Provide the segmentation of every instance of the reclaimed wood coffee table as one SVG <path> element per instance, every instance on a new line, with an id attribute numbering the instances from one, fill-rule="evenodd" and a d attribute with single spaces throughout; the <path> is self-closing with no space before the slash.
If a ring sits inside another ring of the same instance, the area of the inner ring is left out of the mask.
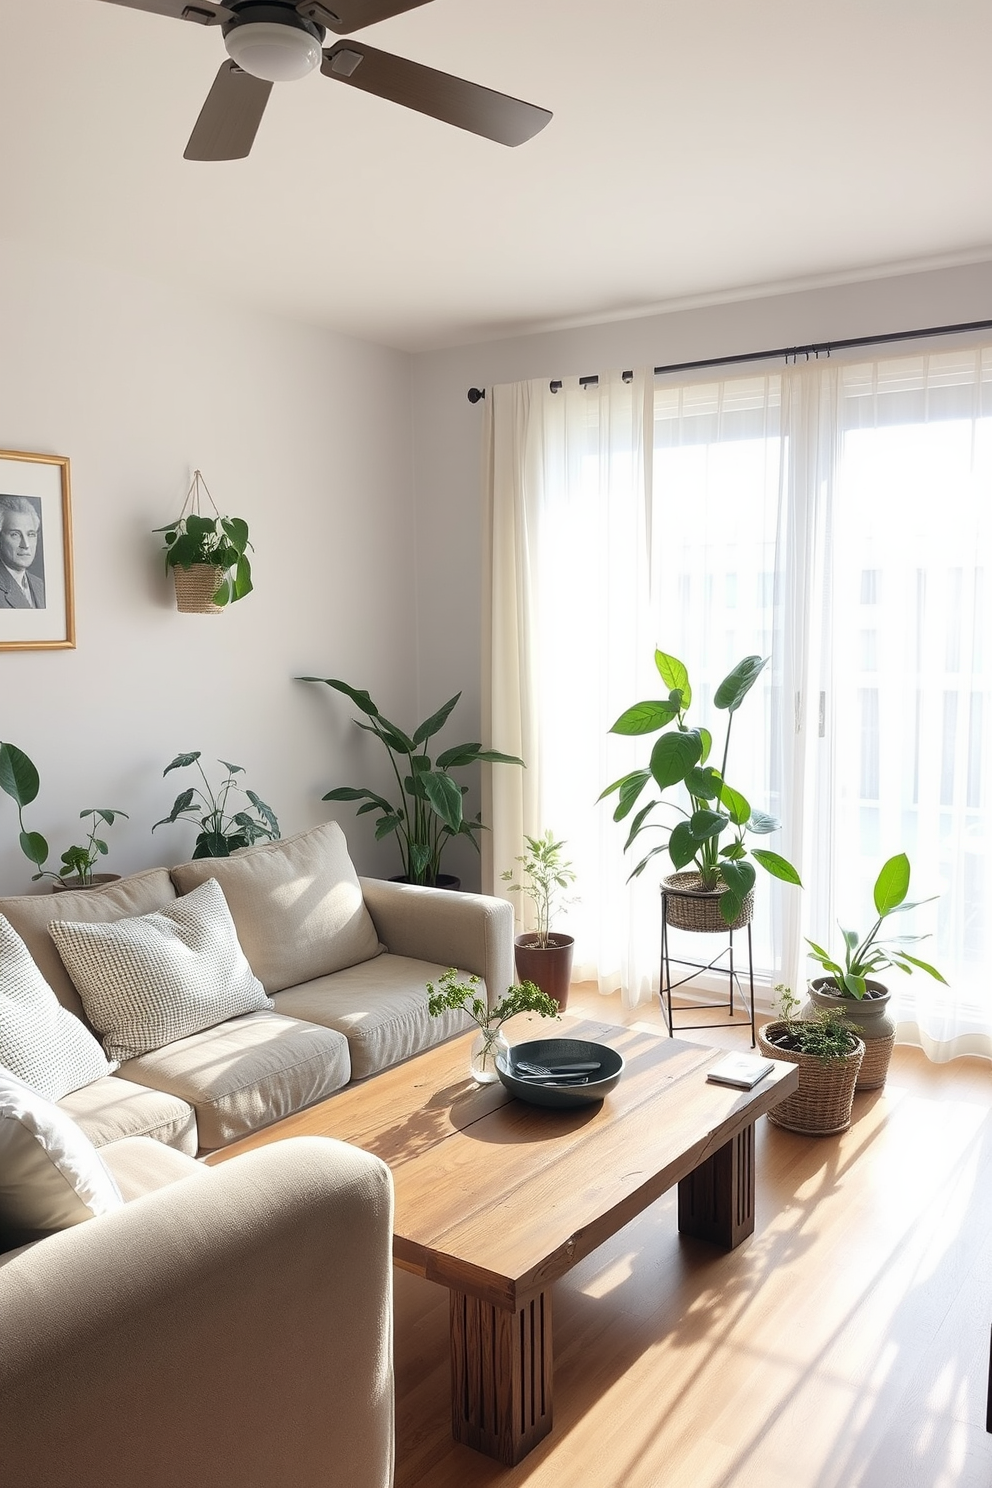
<path id="1" fill-rule="evenodd" d="M 518 1462 L 551 1430 L 553 1377 L 551 1289 L 554 1282 L 676 1183 L 679 1231 L 733 1249 L 754 1230 L 754 1122 L 798 1086 L 798 1068 L 783 1061 L 750 1093 L 706 1082 L 706 1071 L 724 1052 L 630 1028 L 569 1019 L 568 1035 L 610 1044 L 622 1052 L 627 1065 L 618 1086 L 598 1105 L 561 1111 L 532 1106 L 512 1098 L 501 1084 L 479 1087 L 468 1075 L 470 1035 L 438 1047 L 210 1156 L 213 1164 L 286 1136 L 321 1135 L 348 1141 L 380 1156 L 392 1170 L 395 1190 L 394 1262 L 449 1289 L 453 1436 L 509 1466 Z"/>

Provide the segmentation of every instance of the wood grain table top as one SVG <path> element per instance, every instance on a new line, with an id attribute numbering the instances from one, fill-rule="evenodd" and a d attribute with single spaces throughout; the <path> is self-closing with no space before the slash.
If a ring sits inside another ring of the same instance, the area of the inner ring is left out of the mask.
<path id="1" fill-rule="evenodd" d="M 532 1106 L 512 1097 L 501 1084 L 479 1087 L 468 1074 L 470 1035 L 437 1047 L 211 1155 L 212 1164 L 276 1140 L 299 1135 L 329 1136 L 352 1143 L 380 1156 L 392 1170 L 395 1191 L 394 1258 L 398 1264 L 445 1285 L 511 1309 L 553 1282 L 798 1085 L 797 1066 L 782 1062 L 751 1092 L 709 1083 L 705 1073 L 725 1052 L 633 1028 L 569 1019 L 569 1036 L 607 1043 L 621 1052 L 627 1064 L 618 1086 L 597 1105 L 563 1110 Z"/>

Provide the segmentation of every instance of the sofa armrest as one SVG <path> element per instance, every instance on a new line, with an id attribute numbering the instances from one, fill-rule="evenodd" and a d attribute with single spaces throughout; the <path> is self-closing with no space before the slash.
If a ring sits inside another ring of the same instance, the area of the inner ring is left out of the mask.
<path id="1" fill-rule="evenodd" d="M 391 953 L 425 960 L 479 975 L 485 982 L 490 1005 L 499 1000 L 513 980 L 514 922 L 512 905 L 494 896 L 411 885 L 380 879 L 360 878 L 364 898 L 380 940 Z"/>
<path id="2" fill-rule="evenodd" d="M 327 1138 L 299 1138 L 272 1144 L 185 1179 L 11 1256 L 0 1270 L 0 1483 L 25 1488 L 171 1488 L 183 1483 L 213 1488 L 330 1488 L 386 1488 L 393 1482 L 392 1273 L 392 1185 L 387 1167 L 372 1155 Z"/>

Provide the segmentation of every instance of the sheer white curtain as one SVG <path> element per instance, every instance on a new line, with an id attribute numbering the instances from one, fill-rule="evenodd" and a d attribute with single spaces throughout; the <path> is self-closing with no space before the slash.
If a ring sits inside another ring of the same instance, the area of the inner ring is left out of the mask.
<path id="1" fill-rule="evenodd" d="M 773 659 L 735 724 L 728 776 L 753 802 L 783 818 L 783 832 L 771 842 L 803 872 L 804 893 L 760 876 L 754 962 L 762 979 L 802 985 L 809 971 L 804 936 L 837 944 L 837 921 L 866 930 L 874 878 L 884 857 L 905 849 L 913 865 L 912 897 L 941 896 L 894 929 L 937 933 L 922 949 L 951 985 L 890 973 L 901 1037 L 919 1041 L 933 1058 L 992 1051 L 992 1005 L 987 974 L 992 926 L 992 606 L 988 592 L 992 550 L 992 348 L 843 366 L 813 363 L 778 373 L 679 386 L 656 385 L 651 373 L 550 392 L 546 381 L 492 389 L 486 410 L 492 582 L 486 602 L 491 734 L 527 760 L 526 772 L 493 772 L 491 864 L 495 882 L 521 849 L 522 835 L 550 829 L 568 841 L 582 896 L 563 927 L 576 935 L 576 972 L 636 1004 L 658 990 L 659 874 L 627 888 L 621 829 L 597 798 L 602 787 L 645 759 L 645 743 L 611 737 L 609 725 L 636 698 L 657 695 L 656 646 L 682 657 L 695 685 L 694 715 L 722 738 L 723 719 L 706 716 L 711 690 L 737 660 L 754 651 Z"/>

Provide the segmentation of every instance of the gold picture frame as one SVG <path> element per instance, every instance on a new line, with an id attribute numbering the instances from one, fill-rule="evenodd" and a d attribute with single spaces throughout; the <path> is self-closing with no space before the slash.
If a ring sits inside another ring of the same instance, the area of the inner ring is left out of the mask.
<path id="1" fill-rule="evenodd" d="M 0 450 L 0 651 L 75 649 L 74 592 L 69 459 L 61 456 Z"/>

